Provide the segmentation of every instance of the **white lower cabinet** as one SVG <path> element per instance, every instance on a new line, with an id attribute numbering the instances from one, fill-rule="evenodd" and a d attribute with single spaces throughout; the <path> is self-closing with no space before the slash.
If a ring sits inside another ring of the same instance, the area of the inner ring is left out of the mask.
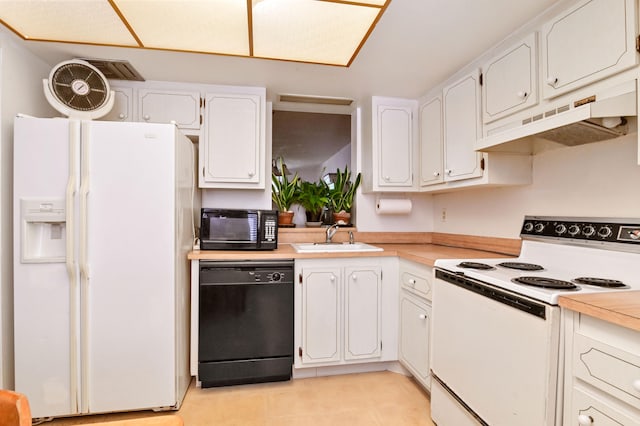
<path id="1" fill-rule="evenodd" d="M 403 366 L 411 372 L 417 381 L 421 383 L 425 388 L 430 389 L 429 341 L 430 337 L 431 306 L 424 301 L 408 292 L 402 289 L 400 299 L 400 315 L 399 360 Z"/>
<path id="2" fill-rule="evenodd" d="M 397 340 L 389 332 L 397 322 L 392 315 L 397 316 L 397 310 L 387 304 L 383 306 L 384 294 L 397 297 L 397 281 L 384 284 L 383 272 L 394 259 L 373 258 L 369 259 L 355 259 L 330 259 L 296 260 L 295 313 L 295 368 L 302 368 L 393 360 L 398 354 L 393 348 Z M 385 335 L 392 347 L 384 349 Z"/>
<path id="3" fill-rule="evenodd" d="M 640 425 L 640 332 L 570 311 L 565 311 L 565 341 L 566 353 L 565 360 L 564 425 Z"/>
<path id="4" fill-rule="evenodd" d="M 400 314 L 399 349 L 398 354 L 400 363 L 411 373 L 418 382 L 428 390 L 431 388 L 430 363 L 430 348 L 431 308 L 431 295 L 433 271 L 431 267 L 406 260 L 400 258 L 399 263 L 400 289 L 399 310 Z"/>

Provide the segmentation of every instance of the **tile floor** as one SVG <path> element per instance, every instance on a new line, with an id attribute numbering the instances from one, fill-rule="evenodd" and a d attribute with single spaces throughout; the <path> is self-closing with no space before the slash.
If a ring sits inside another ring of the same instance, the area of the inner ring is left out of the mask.
<path id="1" fill-rule="evenodd" d="M 196 388 L 193 381 L 178 414 L 183 418 L 185 426 L 291 426 L 295 425 L 312 426 L 356 426 L 360 425 L 375 426 L 389 425 L 393 426 L 416 425 L 432 426 L 428 396 L 419 385 L 411 379 L 400 374 L 385 371 L 380 372 L 300 379 L 284 382 L 204 389 Z M 51 426 L 65 426 L 85 424 L 101 421 L 172 414 L 176 412 L 164 413 L 139 412 L 139 413 L 117 414 L 53 420 L 45 424 Z"/>

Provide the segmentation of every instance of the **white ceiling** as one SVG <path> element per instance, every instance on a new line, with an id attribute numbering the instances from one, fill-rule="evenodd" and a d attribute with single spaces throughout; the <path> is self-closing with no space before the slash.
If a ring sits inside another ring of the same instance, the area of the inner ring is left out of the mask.
<path id="1" fill-rule="evenodd" d="M 61 61 L 77 57 L 128 60 L 147 80 L 179 81 L 201 83 L 266 86 L 270 100 L 275 100 L 278 93 L 347 97 L 365 102 L 370 95 L 418 97 L 493 46 L 512 32 L 559 0 L 393 0 L 350 68 L 333 66 L 237 57 L 140 49 L 39 42 L 24 42 L 26 46 L 52 66 Z M 171 28 L 176 37 L 180 36 L 180 28 Z"/>

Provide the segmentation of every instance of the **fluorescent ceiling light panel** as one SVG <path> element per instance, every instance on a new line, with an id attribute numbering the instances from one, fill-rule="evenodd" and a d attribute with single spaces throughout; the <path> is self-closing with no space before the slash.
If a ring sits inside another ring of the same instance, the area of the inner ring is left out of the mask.
<path id="1" fill-rule="evenodd" d="M 74 1 L 60 0 L 50 1 L 0 0 L 0 19 L 25 39 L 38 40 L 126 46 L 137 46 L 138 44 L 116 12 L 106 0 L 94 0 Z"/>
<path id="2" fill-rule="evenodd" d="M 76 43 L 172 50 L 231 55 L 346 66 L 350 65 L 379 18 L 391 0 L 0 0 L 0 22 L 26 40 Z"/>
<path id="3" fill-rule="evenodd" d="M 378 16 L 380 9 L 376 7 L 366 7 L 349 4 L 309 0 L 262 0 L 253 6 L 253 37 L 254 55 L 258 57 L 340 65 L 347 65 Z"/>
<path id="4" fill-rule="evenodd" d="M 202 0 L 196 1 L 174 0 L 155 1 L 127 0 L 115 0 L 114 2 L 145 47 L 175 50 L 202 52 L 213 52 L 224 54 L 249 56 L 250 52 L 249 44 L 247 2 L 239 0 Z"/>

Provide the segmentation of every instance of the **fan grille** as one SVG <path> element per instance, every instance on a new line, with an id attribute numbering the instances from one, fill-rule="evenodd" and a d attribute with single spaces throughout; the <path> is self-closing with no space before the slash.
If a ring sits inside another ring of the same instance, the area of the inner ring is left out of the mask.
<path id="1" fill-rule="evenodd" d="M 65 105 L 79 111 L 93 111 L 101 107 L 106 102 L 108 95 L 108 90 L 102 77 L 92 68 L 78 63 L 70 63 L 60 66 L 54 73 L 51 80 L 52 90 L 58 100 Z"/>

